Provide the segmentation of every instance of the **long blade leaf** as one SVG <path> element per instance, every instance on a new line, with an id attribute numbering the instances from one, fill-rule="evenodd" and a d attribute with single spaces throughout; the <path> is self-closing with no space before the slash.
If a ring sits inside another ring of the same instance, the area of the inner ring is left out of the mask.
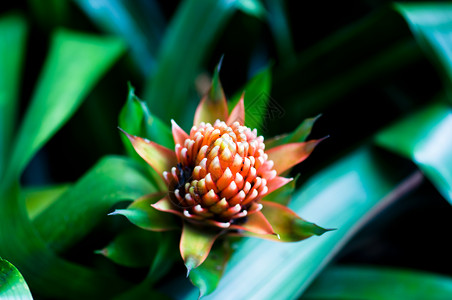
<path id="1" fill-rule="evenodd" d="M 156 188 L 150 183 L 148 179 L 135 168 L 135 164 L 128 160 L 118 157 L 107 157 L 102 160 L 95 166 L 72 187 L 63 194 L 51 205 L 34 219 L 33 223 L 43 238 L 52 248 L 58 252 L 66 249 L 78 241 L 93 228 L 102 217 L 107 215 L 110 207 L 117 202 L 121 200 L 133 200 L 147 194 L 156 192 Z"/>
<path id="2" fill-rule="evenodd" d="M 119 39 L 108 37 L 101 37 L 72 32 L 65 30 L 59 30 L 54 35 L 51 42 L 50 51 L 32 98 L 30 106 L 27 111 L 17 137 L 9 167 L 9 178 L 16 179 L 33 156 L 54 133 L 64 124 L 80 105 L 87 94 L 124 50 L 123 44 Z"/>
<path id="3" fill-rule="evenodd" d="M 19 82 L 25 47 L 25 40 L 27 32 L 25 21 L 22 17 L 15 15 L 11 15 L 0 19 L 0 33 L 1 37 L 0 42 L 0 181 L 5 170 L 5 165 L 11 150 L 12 135 L 16 124 L 16 117 L 18 101 Z"/>
<path id="4" fill-rule="evenodd" d="M 96 24 L 103 30 L 116 34 L 126 41 L 131 50 L 131 55 L 137 67 L 143 75 L 148 76 L 154 72 L 156 67 L 156 57 L 162 36 L 166 25 L 161 11 L 157 1 L 148 1 L 98 0 L 74 0 Z"/>
<path id="5" fill-rule="evenodd" d="M 361 299 L 374 300 L 397 299 L 448 299 L 452 294 L 452 278 L 446 276 L 411 270 L 406 270 L 391 268 L 356 266 L 332 266 L 323 271 L 319 276 L 307 290 L 303 297 L 307 299 Z"/>
<path id="6" fill-rule="evenodd" d="M 107 298 L 117 294 L 127 288 L 129 284 L 115 275 L 93 270 L 64 260 L 54 254 L 38 235 L 30 222 L 24 205 L 19 197 L 18 185 L 0 188 L 0 193 L 4 201 L 0 201 L 0 219 L 2 223 L 0 227 L 0 256 L 14 264 L 21 272 L 32 290 L 38 295 L 46 299 L 84 299 L 99 295 Z M 67 280 L 67 274 L 71 274 L 71 280 Z"/>
<path id="7" fill-rule="evenodd" d="M 376 143 L 387 149 L 395 152 L 413 160 L 437 188 L 442 195 L 452 204 L 452 143 L 451 139 L 452 131 L 452 109 L 447 105 L 440 103 L 434 103 L 409 116 L 379 133 L 376 137 Z"/>

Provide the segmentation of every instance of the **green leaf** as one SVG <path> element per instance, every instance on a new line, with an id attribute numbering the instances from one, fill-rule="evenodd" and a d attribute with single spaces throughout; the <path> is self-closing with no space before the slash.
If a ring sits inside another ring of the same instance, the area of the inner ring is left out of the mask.
<path id="1" fill-rule="evenodd" d="M 436 274 L 411 270 L 405 270 L 393 268 L 387 268 L 371 266 L 333 266 L 326 268 L 306 291 L 302 298 L 311 299 L 363 299 L 372 300 L 395 299 L 448 299 L 452 293 L 452 278 Z"/>
<path id="2" fill-rule="evenodd" d="M 315 224 L 302 219 L 290 209 L 278 203 L 265 201 L 261 201 L 263 206 L 262 211 L 265 217 L 271 225 L 276 235 L 263 235 L 248 233 L 243 234 L 249 236 L 254 236 L 275 241 L 286 242 L 293 242 L 303 240 L 315 235 L 319 236 L 330 230 L 327 230 Z"/>
<path id="3" fill-rule="evenodd" d="M 18 133 L 9 167 L 9 175 L 12 179 L 17 178 L 33 156 L 54 133 L 61 127 L 78 108 L 87 94 L 100 78 L 117 59 L 124 50 L 124 44 L 116 38 L 95 36 L 63 30 L 59 30 L 52 37 L 49 53 L 27 111 L 20 129 Z"/>
<path id="4" fill-rule="evenodd" d="M 229 240 L 225 239 L 220 242 L 213 247 L 208 256 L 206 260 L 198 267 L 190 271 L 189 277 L 191 281 L 195 286 L 199 288 L 199 296 L 200 298 L 213 292 L 217 286 L 220 280 L 223 275 L 226 265 L 229 260 L 232 250 Z"/>
<path id="5" fill-rule="evenodd" d="M 268 66 L 256 74 L 245 86 L 242 91 L 231 98 L 231 99 L 228 105 L 231 110 L 238 102 L 243 92 L 245 92 L 244 102 L 245 108 L 245 125 L 251 128 L 257 128 L 260 133 L 266 133 L 266 128 L 265 126 L 266 118 L 272 118 L 272 113 L 281 109 L 277 103 L 271 100 L 270 96 L 272 76 L 271 73 L 271 67 Z"/>
<path id="6" fill-rule="evenodd" d="M 126 103 L 122 109 L 119 116 L 119 127 L 131 134 L 145 138 L 153 141 L 168 148 L 174 148 L 174 143 L 170 127 L 160 120 L 151 114 L 145 102 L 142 102 L 135 94 L 135 88 L 129 83 L 129 91 Z M 123 141 L 128 151 L 129 155 L 133 156 L 137 155 L 130 142 L 125 136 L 121 135 Z M 138 158 L 141 162 L 142 158 Z"/>
<path id="7" fill-rule="evenodd" d="M 109 298 L 123 290 L 131 284 L 119 278 L 113 274 L 98 270 L 94 270 L 77 264 L 71 263 L 59 257 L 46 245 L 30 222 L 26 210 L 19 197 L 18 185 L 8 186 L 2 185 L 0 189 L 1 200 L 0 205 L 0 256 L 11 262 L 21 271 L 35 295 L 45 299 L 81 299 L 96 296 Z M 74 280 L 67 280 L 67 274 L 71 274 Z"/>
<path id="8" fill-rule="evenodd" d="M 166 24 L 165 23 L 164 16 L 159 6 L 158 1 L 153 0 L 144 2 L 140 1 L 102 0 L 93 1 L 75 0 L 80 7 L 95 23 L 99 27 L 106 32 L 114 33 L 126 41 L 130 49 L 130 54 L 136 66 L 144 76 L 148 76 L 154 72 L 157 64 L 156 57 Z"/>
<path id="9" fill-rule="evenodd" d="M 144 98 L 154 113 L 163 120 L 173 119 L 184 128 L 192 125 L 192 116 L 199 99 L 195 96 L 194 80 L 200 71 L 215 40 L 236 10 L 236 1 L 222 0 L 218 1 L 208 0 L 210 1 L 184 0 L 179 6 L 167 30 L 158 54 L 158 63 L 155 75 L 148 79 Z M 166 105 L 161 105 L 163 100 Z M 193 20 L 203 20 L 199 22 Z"/>
<path id="10" fill-rule="evenodd" d="M 305 119 L 294 131 L 288 134 L 281 135 L 265 141 L 266 149 L 270 149 L 277 146 L 285 144 L 290 143 L 304 142 L 309 135 L 311 131 L 314 124 L 320 116 L 312 118 Z"/>
<path id="11" fill-rule="evenodd" d="M 95 295 L 102 291 L 103 296 L 108 297 L 124 288 L 129 284 L 113 275 L 95 271 L 66 261 L 56 256 L 42 240 L 30 222 L 24 205 L 18 191 L 18 179 L 22 171 L 32 157 L 38 150 L 74 112 L 88 92 L 125 49 L 119 40 L 70 32 L 65 30 L 59 30 L 52 36 L 49 52 L 32 98 L 30 106 L 18 131 L 5 177 L 0 183 L 0 255 L 10 261 L 21 270 L 30 286 L 45 298 L 82 298 Z M 78 280 L 67 281 L 64 274 L 69 274 Z M 69 216 L 63 209 L 62 218 Z M 56 223 L 55 228 L 61 224 Z"/>
<path id="12" fill-rule="evenodd" d="M 156 189 L 143 174 L 140 173 L 135 163 L 120 157 L 105 157 L 75 184 L 63 194 L 48 208 L 35 218 L 33 222 L 40 234 L 53 249 L 58 252 L 66 249 L 77 242 L 93 228 L 102 217 L 107 215 L 109 208 L 114 204 L 122 200 L 132 200 L 156 191 Z"/>
<path id="13" fill-rule="evenodd" d="M 169 232 L 164 232 L 161 236 L 158 246 L 157 252 L 152 262 L 146 281 L 150 284 L 152 284 L 164 276 L 170 271 L 172 267 L 174 262 L 180 261 L 180 255 L 178 251 L 173 250 L 178 248 L 180 237 L 179 232 L 172 234 Z"/>
<path id="14" fill-rule="evenodd" d="M 131 203 L 127 209 L 118 209 L 109 215 L 122 215 L 126 217 L 130 222 L 143 229 L 147 230 L 156 231 L 160 231 L 174 229 L 178 228 L 177 224 L 173 218 L 173 216 L 167 213 L 161 212 L 150 206 L 163 198 L 164 194 L 159 193 L 157 194 L 152 194 L 144 196 L 138 199 Z"/>
<path id="15" fill-rule="evenodd" d="M 10 146 L 12 142 L 13 133 L 15 129 L 16 122 L 18 101 L 19 83 L 25 47 L 25 41 L 27 33 L 26 23 L 22 16 L 14 15 L 5 16 L 0 19 L 0 34 L 2 38 L 0 40 L 0 75 L 0 108 L 0 181 L 2 177 L 8 157 L 11 153 Z"/>
<path id="16" fill-rule="evenodd" d="M 24 197 L 27 210 L 30 219 L 33 219 L 48 207 L 60 197 L 70 186 L 69 184 L 62 184 L 58 185 L 43 187 L 36 187 L 26 188 L 22 189 L 22 196 Z"/>
<path id="17" fill-rule="evenodd" d="M 180 244 L 180 248 L 181 254 L 186 266 L 187 270 L 187 277 L 192 269 L 196 268 L 203 263 L 208 256 L 214 242 L 220 233 L 216 230 L 212 230 L 208 228 L 200 227 L 191 224 L 187 222 L 184 222 Z"/>
<path id="18" fill-rule="evenodd" d="M 24 279 L 18 270 L 10 263 L 4 259 L 0 258 L 0 298 L 3 299 L 20 300 L 33 299 L 29 289 Z"/>
<path id="19" fill-rule="evenodd" d="M 220 299 L 224 297 L 235 298 L 278 299 L 292 299 L 301 293 L 314 278 L 316 274 L 344 244 L 364 221 L 377 211 L 395 199 L 389 194 L 398 180 L 393 171 L 385 172 L 385 166 L 369 148 L 360 148 L 310 179 L 295 196 L 290 207 L 296 213 L 325 226 L 338 229 L 319 237 L 314 237 L 299 243 L 277 243 L 254 238 L 246 239 L 232 256 L 228 269 L 218 287 L 207 299 Z M 186 294 L 185 299 L 195 298 L 195 291 Z"/>
<path id="20" fill-rule="evenodd" d="M 104 248 L 95 252 L 105 256 L 118 264 L 128 267 L 143 267 L 150 266 L 157 251 L 160 235 L 159 233 L 147 231 L 136 227 L 132 227 L 122 232 L 115 237 L 115 239 Z"/>
<path id="21" fill-rule="evenodd" d="M 174 249 L 178 248 L 177 243 L 180 235 L 175 236 L 168 232 L 163 233 L 146 231 L 136 227 L 133 227 L 121 233 L 108 245 L 103 249 L 96 252 L 104 255 L 113 261 L 121 265 L 129 267 L 149 267 L 149 271 L 146 277 L 140 285 L 144 287 L 148 287 L 161 278 L 170 270 L 176 260 L 180 260 L 180 255 Z"/>
<path id="22" fill-rule="evenodd" d="M 394 7 L 405 19 L 409 25 L 419 44 L 443 75 L 449 93 L 452 93 L 452 39 L 450 35 L 452 28 L 452 4 L 448 3 L 397 3 Z"/>
<path id="23" fill-rule="evenodd" d="M 376 143 L 385 148 L 395 152 L 413 160 L 436 187 L 443 196 L 452 204 L 452 142 L 450 138 L 452 130 L 452 109 L 447 105 L 440 103 L 433 103 L 379 133 L 376 137 Z"/>

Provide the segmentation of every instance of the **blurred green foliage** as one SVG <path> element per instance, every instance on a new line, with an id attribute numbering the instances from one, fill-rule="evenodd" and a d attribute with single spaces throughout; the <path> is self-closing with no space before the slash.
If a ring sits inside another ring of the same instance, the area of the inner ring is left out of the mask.
<path id="1" fill-rule="evenodd" d="M 149 225 L 128 206 L 130 201 L 158 190 L 158 178 L 139 160 L 118 155 L 131 152 L 122 147 L 117 126 L 171 146 L 167 129 L 172 118 L 188 130 L 196 106 L 218 60 L 224 55 L 220 76 L 231 106 L 245 90 L 246 117 L 266 138 L 287 133 L 282 141 L 304 139 L 305 126 L 312 126 L 312 119 L 301 125 L 302 120 L 320 115 L 310 135 L 315 138 L 330 135 L 292 174 L 301 173 L 296 183 L 281 191 L 283 202 L 295 190 L 289 207 L 309 220 L 335 230 L 301 243 L 283 244 L 249 238 L 234 243 L 227 249 L 216 249 L 210 265 L 220 268 L 205 281 L 205 269 L 200 269 L 191 276 L 205 294 L 218 288 L 207 298 L 286 299 L 383 299 L 396 290 L 399 298 L 442 299 L 451 292 L 451 246 L 447 241 L 452 215 L 452 126 L 451 93 L 452 71 L 452 5 L 446 2 L 393 4 L 383 1 L 320 4 L 291 1 L 257 0 L 109 1 L 105 0 L 31 1 L 0 4 L 0 192 L 0 284 L 0 292 L 20 300 L 19 288 L 29 297 L 29 291 L 16 269 L 21 272 L 36 299 L 169 297 L 179 299 L 196 299 L 199 291 L 190 285 L 177 252 L 177 233 L 152 234 L 130 226 L 125 217 L 106 216 L 115 209 L 145 227 Z M 229 256 L 231 248 L 235 250 L 225 268 L 222 257 Z M 129 247 L 141 237 L 149 240 Z M 128 91 L 127 81 L 136 88 Z"/>

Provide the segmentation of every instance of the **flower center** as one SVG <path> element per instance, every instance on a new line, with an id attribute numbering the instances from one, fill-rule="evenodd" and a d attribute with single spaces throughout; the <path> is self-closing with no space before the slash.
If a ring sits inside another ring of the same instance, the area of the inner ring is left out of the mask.
<path id="1" fill-rule="evenodd" d="M 265 148 L 263 136 L 257 136 L 257 132 L 236 122 L 229 126 L 224 122 L 217 120 L 214 125 L 203 123 L 191 129 L 189 138 L 185 140 L 184 145 L 177 144 L 175 148 L 178 164 L 168 172 L 164 172 L 164 176 L 169 186 L 170 197 L 174 206 L 182 211 L 187 218 L 199 220 L 206 219 L 211 219 L 222 222 L 229 222 L 235 219 L 241 218 L 262 208 L 258 202 L 268 191 L 267 182 L 276 176 L 276 172 L 273 168 L 273 163 L 264 152 Z"/>

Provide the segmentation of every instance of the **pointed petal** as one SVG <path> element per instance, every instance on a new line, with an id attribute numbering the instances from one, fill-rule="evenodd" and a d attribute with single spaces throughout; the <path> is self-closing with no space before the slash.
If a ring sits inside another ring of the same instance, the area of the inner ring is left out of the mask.
<path id="1" fill-rule="evenodd" d="M 129 134 L 123 130 L 120 129 L 130 140 L 136 152 L 162 177 L 163 171 L 168 171 L 177 164 L 175 152 L 167 148 L 148 140 Z"/>
<path id="2" fill-rule="evenodd" d="M 197 126 L 202 122 L 210 123 L 212 124 L 218 119 L 223 121 L 227 119 L 228 115 L 228 111 L 226 99 L 221 83 L 219 79 L 219 65 L 215 72 L 212 80 L 212 84 L 208 92 L 202 99 L 196 110 L 194 120 L 194 125 Z"/>
<path id="3" fill-rule="evenodd" d="M 276 177 L 268 182 L 267 183 L 267 189 L 268 187 L 267 195 L 278 189 L 283 186 L 292 181 L 293 181 L 293 178 L 288 178 L 277 176 Z"/>
<path id="4" fill-rule="evenodd" d="M 282 187 L 275 190 L 275 188 L 277 185 L 278 177 L 274 178 L 277 180 L 276 183 L 270 183 L 270 187 L 268 183 L 267 182 L 267 186 L 269 189 L 274 189 L 274 191 L 265 196 L 263 200 L 267 201 L 274 202 L 287 206 L 288 205 L 290 201 L 296 185 L 296 181 L 299 176 L 298 174 L 294 179 L 287 183 L 287 181 Z M 286 180 L 289 178 L 285 178 Z"/>
<path id="5" fill-rule="evenodd" d="M 151 207 L 157 200 L 162 198 L 162 193 L 157 193 L 144 196 L 136 200 L 125 209 L 118 209 L 109 215 L 122 215 L 126 217 L 129 221 L 137 226 L 146 230 L 157 231 L 164 231 L 168 230 L 177 229 L 178 227 L 176 223 L 173 219 Z"/>
<path id="6" fill-rule="evenodd" d="M 185 140 L 189 137 L 187 133 L 173 120 L 171 120 L 172 126 L 172 133 L 174 140 L 175 144 L 180 144 L 178 145 L 184 146 L 184 144 Z"/>
<path id="7" fill-rule="evenodd" d="M 321 235 L 331 229 L 325 229 L 314 224 L 306 221 L 301 218 L 294 212 L 288 208 L 278 203 L 266 201 L 261 201 L 262 205 L 263 205 L 262 212 L 270 223 L 278 236 L 270 235 L 253 235 L 261 238 L 283 242 L 293 242 L 302 240 L 310 237 L 314 235 Z"/>
<path id="8" fill-rule="evenodd" d="M 324 139 L 318 140 L 312 140 L 307 142 L 287 144 L 275 147 L 266 151 L 269 160 L 272 160 L 274 163 L 274 168 L 277 172 L 278 175 L 287 170 L 304 160 L 309 156 L 319 142 Z"/>
<path id="9" fill-rule="evenodd" d="M 274 235 L 275 233 L 271 225 L 262 213 L 263 212 L 257 211 L 252 214 L 248 215 L 247 220 L 244 224 L 238 225 L 234 224 L 230 226 L 231 229 L 235 229 L 242 230 L 255 234 L 264 235 Z"/>
<path id="10" fill-rule="evenodd" d="M 168 194 L 167 196 L 166 196 L 157 202 L 150 205 L 155 209 L 164 212 L 171 213 L 177 215 L 181 217 L 184 217 L 183 213 L 173 208 L 173 206 L 170 199 L 169 198 Z"/>
<path id="11" fill-rule="evenodd" d="M 188 222 L 184 222 L 180 243 L 180 249 L 181 255 L 184 261 L 187 268 L 187 276 L 191 270 L 197 267 L 203 263 L 207 257 L 215 240 L 220 235 L 221 231 L 215 230 L 210 230 L 206 228 L 201 228 Z"/>
<path id="12" fill-rule="evenodd" d="M 238 122 L 242 125 L 246 124 L 245 123 L 245 117 L 244 98 L 244 93 L 243 93 L 239 101 L 233 109 L 230 114 L 228 119 L 227 120 L 226 124 L 229 125 L 230 125 L 237 121 Z"/>

